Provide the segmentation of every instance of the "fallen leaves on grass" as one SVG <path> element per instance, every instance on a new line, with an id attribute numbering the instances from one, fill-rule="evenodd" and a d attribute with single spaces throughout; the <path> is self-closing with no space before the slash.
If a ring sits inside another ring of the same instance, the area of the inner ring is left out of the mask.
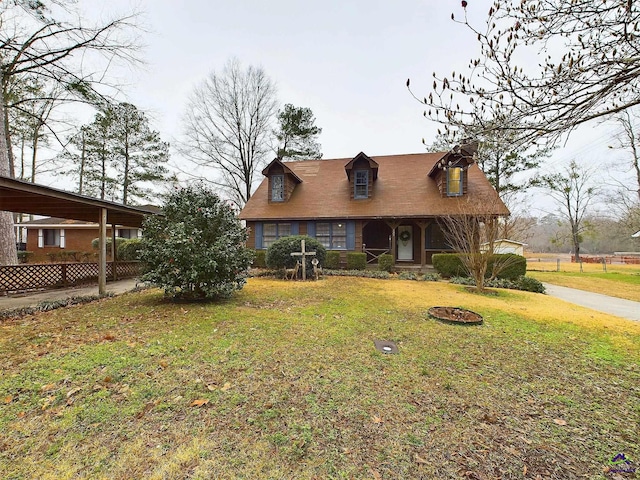
<path id="1" fill-rule="evenodd" d="M 10 395 L 8 396 L 6 396 L 3 401 L 4 401 L 5 404 L 8 404 L 12 402 L 13 401 L 13 397 Z"/>
<path id="2" fill-rule="evenodd" d="M 56 385 L 52 383 L 53 384 L 47 384 L 42 386 L 41 388 L 41 392 L 48 392 L 54 390 L 56 387 Z"/>
<path id="3" fill-rule="evenodd" d="M 567 424 L 566 420 L 562 419 L 554 419 L 553 422 L 558 425 L 563 426 L 567 425 Z"/>
<path id="4" fill-rule="evenodd" d="M 201 407 L 206 405 L 209 403 L 209 399 L 196 399 L 189 405 L 192 407 Z"/>

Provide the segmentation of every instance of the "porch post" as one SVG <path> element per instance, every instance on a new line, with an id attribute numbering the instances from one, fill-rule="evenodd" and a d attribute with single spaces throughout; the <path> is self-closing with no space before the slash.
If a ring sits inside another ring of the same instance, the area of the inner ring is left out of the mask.
<path id="1" fill-rule="evenodd" d="M 116 225 L 111 223 L 112 235 L 112 245 L 111 249 L 112 267 L 112 275 L 113 281 L 117 281 L 116 254 L 117 256 L 116 233 Z"/>
<path id="2" fill-rule="evenodd" d="M 98 287 L 99 295 L 102 295 L 106 293 L 106 234 L 107 212 L 107 208 L 101 208 L 99 216 L 99 238 L 98 261 Z"/>
<path id="3" fill-rule="evenodd" d="M 392 234 L 391 235 L 391 243 L 390 247 L 391 249 L 391 253 L 393 257 L 393 261 L 394 265 L 395 265 L 397 261 L 396 242 L 396 228 L 402 223 L 397 221 L 393 222 L 388 221 L 387 224 L 391 229 Z"/>
<path id="4" fill-rule="evenodd" d="M 426 266 L 426 229 L 429 224 L 429 222 L 425 220 L 421 220 L 416 222 L 420 229 L 420 242 L 421 248 L 420 246 L 421 258 L 421 266 L 424 267 Z"/>

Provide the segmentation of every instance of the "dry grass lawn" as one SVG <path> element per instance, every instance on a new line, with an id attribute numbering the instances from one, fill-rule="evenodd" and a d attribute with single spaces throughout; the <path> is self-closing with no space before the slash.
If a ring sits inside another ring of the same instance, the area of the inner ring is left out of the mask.
<path id="1" fill-rule="evenodd" d="M 537 262 L 529 259 L 527 267 L 528 275 L 541 281 L 567 287 L 579 289 L 640 302 L 640 265 L 606 264 L 606 273 L 601 264 L 583 264 L 583 269 L 581 273 L 579 264 L 564 261 L 560 263 L 560 271 L 558 271 L 556 262 L 547 261 Z"/>
<path id="2" fill-rule="evenodd" d="M 544 479 L 607 478 L 608 462 L 618 451 L 635 460 L 640 459 L 640 324 L 569 305 L 543 295 L 501 290 L 497 296 L 480 296 L 446 283 L 377 280 L 335 277 L 309 283 L 254 279 L 234 299 L 216 304 L 167 304 L 157 289 L 0 322 L 0 479 L 184 479 L 237 478 L 296 479 L 537 478 Z M 459 327 L 431 321 L 424 311 L 435 304 L 465 307 L 484 315 L 484 326 Z M 395 340 L 401 354 L 387 356 L 374 350 L 373 339 Z"/>

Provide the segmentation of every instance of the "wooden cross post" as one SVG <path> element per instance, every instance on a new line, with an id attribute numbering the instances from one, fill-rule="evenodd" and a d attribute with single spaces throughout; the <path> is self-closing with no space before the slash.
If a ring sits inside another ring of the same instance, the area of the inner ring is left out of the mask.
<path id="1" fill-rule="evenodd" d="M 316 256 L 316 251 L 310 252 L 306 252 L 305 246 L 305 242 L 304 238 L 301 242 L 301 252 L 297 252 L 291 253 L 291 256 L 297 257 L 301 257 L 302 269 L 302 278 L 304 282 L 306 279 L 306 256 Z"/>

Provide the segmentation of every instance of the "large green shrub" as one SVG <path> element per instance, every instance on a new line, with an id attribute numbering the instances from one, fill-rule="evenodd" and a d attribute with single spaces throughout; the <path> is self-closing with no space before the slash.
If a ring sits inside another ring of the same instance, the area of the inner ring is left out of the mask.
<path id="1" fill-rule="evenodd" d="M 492 270 L 494 263 L 498 262 L 498 265 L 500 265 L 498 274 L 495 278 L 507 279 L 514 280 L 526 274 L 526 259 L 522 256 L 510 253 L 511 254 L 496 254 L 492 256 L 488 263 L 487 276 L 491 275 Z"/>
<path id="2" fill-rule="evenodd" d="M 514 280 L 526 274 L 526 258 L 515 254 L 494 254 L 488 261 L 485 277 L 489 278 L 492 274 L 494 263 L 498 262 L 499 266 L 499 271 L 496 278 Z M 434 254 L 432 257 L 432 263 L 435 269 L 441 276 L 446 278 L 457 277 L 467 277 L 469 274 L 462 261 L 459 254 Z"/>
<path id="3" fill-rule="evenodd" d="M 140 251 L 142 244 L 140 239 L 136 238 L 132 239 L 128 239 L 120 244 L 116 244 L 118 247 L 117 256 L 119 260 L 128 261 L 134 261 L 139 260 Z"/>
<path id="4" fill-rule="evenodd" d="M 346 266 L 347 270 L 366 270 L 366 253 L 360 252 L 347 252 L 346 257 Z"/>
<path id="5" fill-rule="evenodd" d="M 301 240 L 305 239 L 305 249 L 307 252 L 316 251 L 315 259 L 316 257 L 321 265 L 324 265 L 326 260 L 326 249 L 319 241 L 314 238 L 307 236 L 297 236 L 282 237 L 269 246 L 266 253 L 266 265 L 270 268 L 278 269 L 293 268 L 296 262 L 300 260 L 300 256 L 295 257 L 290 254 L 301 251 Z M 309 272 L 312 267 L 312 256 L 306 256 L 306 267 Z"/>
<path id="6" fill-rule="evenodd" d="M 434 268 L 442 277 L 446 278 L 467 276 L 468 273 L 461 260 L 458 254 L 432 254 L 432 264 Z"/>
<path id="7" fill-rule="evenodd" d="M 141 279 L 164 288 L 165 292 L 175 298 L 194 299 L 212 299 L 229 296 L 244 286 L 253 255 L 253 250 L 246 248 L 247 232 L 238 219 L 232 206 L 218 197 L 213 191 L 202 185 L 196 185 L 177 190 L 167 196 L 163 210 L 164 215 L 150 216 L 145 220 L 140 258 L 144 263 L 145 272 Z"/>
<path id="8" fill-rule="evenodd" d="M 327 251 L 326 256 L 325 265 L 324 263 L 323 268 L 332 269 L 338 269 L 340 266 L 340 251 Z"/>
<path id="9" fill-rule="evenodd" d="M 390 254 L 381 254 L 378 258 L 378 269 L 381 271 L 391 272 L 393 269 L 394 265 L 393 256 Z"/>

